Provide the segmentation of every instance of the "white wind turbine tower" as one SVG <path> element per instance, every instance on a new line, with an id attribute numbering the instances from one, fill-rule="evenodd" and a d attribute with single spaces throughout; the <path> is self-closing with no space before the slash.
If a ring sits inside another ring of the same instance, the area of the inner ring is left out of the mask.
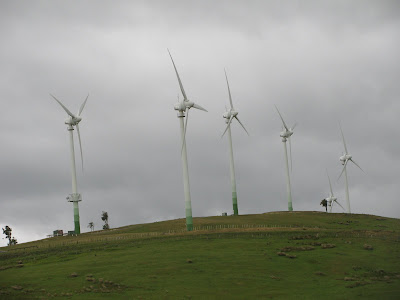
<path id="1" fill-rule="evenodd" d="M 329 212 L 332 212 L 332 207 L 334 202 L 335 202 L 344 210 L 345 210 L 342 205 L 338 202 L 336 197 L 334 196 L 330 179 L 328 172 L 329 171 L 326 171 L 330 187 L 330 193 L 328 197 L 326 199 L 328 203 L 329 208 L 330 206 Z"/>
<path id="2" fill-rule="evenodd" d="M 80 228 L 79 211 L 78 202 L 83 200 L 81 196 L 77 190 L 77 182 L 75 160 L 74 143 L 73 138 L 73 134 L 74 126 L 76 127 L 78 135 L 82 165 L 83 170 L 83 158 L 81 141 L 79 127 L 78 123 L 82 120 L 81 115 L 86 103 L 89 96 L 87 96 L 85 100 L 82 104 L 77 114 L 75 115 L 68 110 L 57 98 L 50 94 L 61 106 L 66 112 L 69 116 L 65 121 L 65 123 L 69 132 L 70 140 L 71 163 L 72 183 L 72 193 L 67 198 L 68 202 L 73 202 L 74 216 L 74 228 L 75 234 L 80 234 Z"/>
<path id="3" fill-rule="evenodd" d="M 346 196 L 347 212 L 351 214 L 349 195 L 348 182 L 347 169 L 347 165 L 348 161 L 350 161 L 356 165 L 360 170 L 364 172 L 360 166 L 352 159 L 352 155 L 349 154 L 347 148 L 344 136 L 341 126 L 339 122 L 342 137 L 343 143 L 345 150 L 345 154 L 340 157 L 339 159 L 342 163 L 343 167 L 344 166 L 338 178 L 339 181 L 339 179 L 343 173 L 344 171 L 345 175 L 345 182 Z"/>
<path id="4" fill-rule="evenodd" d="M 284 129 L 280 134 L 284 146 L 284 150 L 286 166 L 287 187 L 288 201 L 288 209 L 289 211 L 293 211 L 292 201 L 291 188 L 289 169 L 289 165 L 288 158 L 287 150 L 286 141 L 289 140 L 290 154 L 290 167 L 292 170 L 292 161 L 291 140 L 291 136 L 293 135 L 293 131 L 297 124 L 296 122 L 291 128 L 287 126 L 283 118 L 275 104 L 275 107 L 282 121 Z"/>
<path id="5" fill-rule="evenodd" d="M 243 128 L 248 135 L 249 135 L 243 124 L 241 122 L 238 117 L 238 111 L 234 110 L 231 94 L 228 80 L 227 75 L 225 70 L 225 75 L 226 79 L 230 103 L 230 110 L 226 109 L 226 111 L 223 116 L 226 120 L 227 126 L 221 138 L 222 138 L 228 130 L 228 136 L 230 155 L 230 172 L 231 180 L 232 196 L 232 200 L 234 215 L 238 215 L 237 193 L 236 188 L 236 184 L 234 164 L 233 149 L 232 145 L 231 126 L 230 126 L 234 117 Z"/>
<path id="6" fill-rule="evenodd" d="M 183 97 L 181 102 L 178 98 L 178 103 L 174 104 L 174 109 L 178 111 L 177 116 L 180 121 L 181 136 L 182 140 L 181 154 L 183 173 L 184 190 L 185 200 L 186 224 L 187 230 L 189 231 L 193 230 L 192 209 L 191 205 L 191 201 L 189 179 L 187 158 L 186 143 L 185 139 L 189 112 L 189 109 L 193 107 L 194 108 L 208 112 L 205 109 L 191 101 L 188 100 L 176 67 L 171 54 L 168 49 L 168 52 L 171 58 L 176 74 Z M 184 125 L 183 119 L 185 116 L 186 112 L 186 120 Z"/>

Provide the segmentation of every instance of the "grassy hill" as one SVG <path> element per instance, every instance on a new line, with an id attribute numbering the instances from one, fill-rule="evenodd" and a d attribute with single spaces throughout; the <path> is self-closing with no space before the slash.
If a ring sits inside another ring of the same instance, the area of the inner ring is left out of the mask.
<path id="1" fill-rule="evenodd" d="M 400 299 L 400 220 L 369 215 L 330 214 L 315 212 L 273 212 L 255 215 L 194 218 L 195 231 L 185 232 L 185 219 L 134 225 L 109 230 L 86 233 L 76 237 L 58 237 L 7 247 L 0 248 L 0 299 L 217 299 L 355 299 Z"/>

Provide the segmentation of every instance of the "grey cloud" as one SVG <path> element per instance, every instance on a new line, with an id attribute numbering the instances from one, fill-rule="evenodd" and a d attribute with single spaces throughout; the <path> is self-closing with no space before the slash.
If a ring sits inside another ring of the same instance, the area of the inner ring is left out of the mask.
<path id="1" fill-rule="evenodd" d="M 322 210 L 318 203 L 330 191 L 324 169 L 329 171 L 336 196 L 345 205 L 343 179 L 336 181 L 342 168 L 338 159 L 343 150 L 339 126 L 341 122 L 349 149 L 366 173 L 352 167 L 348 169 L 352 212 L 399 217 L 400 208 L 396 200 L 400 149 L 395 137 L 398 126 L 399 90 L 396 80 L 399 76 L 399 11 L 397 1 L 295 1 L 283 3 L 279 1 L 170 1 L 166 2 L 122 1 L 116 3 L 97 1 L 72 3 L 48 1 L 26 2 L 4 2 L 0 14 L 0 31 L 2 36 L 0 93 L 3 113 L 0 119 L 0 136 L 3 142 L 0 163 L 0 224 L 11 226 L 21 242 L 43 237 L 58 228 L 72 229 L 72 205 L 65 200 L 71 188 L 68 135 L 64 122 L 66 114 L 48 94 L 53 93 L 72 111 L 76 111 L 89 92 L 89 99 L 80 124 L 85 164 L 84 174 L 79 169 L 80 161 L 77 155 L 79 192 L 84 196 L 80 205 L 82 231 L 91 220 L 101 229 L 100 211 L 108 210 L 112 227 L 184 216 L 184 206 L 180 148 L 179 122 L 173 109 L 179 88 L 166 48 L 171 50 L 189 97 L 209 110 L 208 113 L 191 110 L 187 138 L 190 180 L 194 217 L 231 211 L 228 152 L 226 138 L 219 138 L 226 126 L 222 117 L 228 98 L 223 69 L 227 69 L 233 98 L 241 120 L 250 132 L 249 138 L 237 124 L 232 126 L 240 214 L 287 210 L 283 149 L 279 136 L 281 122 L 274 108 L 275 103 L 289 124 L 298 123 L 293 139 L 293 205 L 295 210 Z"/>

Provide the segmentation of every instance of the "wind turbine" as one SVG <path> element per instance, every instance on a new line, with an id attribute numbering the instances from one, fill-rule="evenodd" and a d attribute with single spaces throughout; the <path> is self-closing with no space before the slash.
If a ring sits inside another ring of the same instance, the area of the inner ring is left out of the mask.
<path id="1" fill-rule="evenodd" d="M 351 214 L 349 195 L 348 182 L 347 169 L 347 165 L 348 161 L 350 161 L 357 166 L 360 170 L 364 172 L 360 166 L 352 159 L 352 155 L 349 154 L 347 148 L 342 128 L 340 123 L 339 122 L 342 137 L 343 143 L 345 150 L 345 154 L 342 155 L 339 159 L 344 167 L 343 167 L 342 171 L 339 176 L 338 179 L 339 180 L 344 171 L 345 175 L 345 182 L 346 196 L 347 212 Z"/>
<path id="2" fill-rule="evenodd" d="M 326 199 L 330 208 L 329 212 L 332 212 L 332 207 L 334 202 L 335 202 L 344 210 L 345 210 L 342 205 L 338 202 L 336 197 L 334 196 L 330 179 L 329 175 L 327 170 L 326 170 L 329 183 L 330 189 L 330 193 L 328 197 L 324 199 Z"/>
<path id="3" fill-rule="evenodd" d="M 287 126 L 283 118 L 275 104 L 275 107 L 282 121 L 284 129 L 280 134 L 284 146 L 284 150 L 286 166 L 287 187 L 288 199 L 288 209 L 289 211 L 293 211 L 292 202 L 291 187 L 289 170 L 289 166 L 287 150 L 286 141 L 289 140 L 290 154 L 290 160 L 291 170 L 292 168 L 292 161 L 291 140 L 291 136 L 293 135 L 293 131 L 297 124 L 296 122 L 291 128 Z"/>
<path id="4" fill-rule="evenodd" d="M 181 154 L 183 174 L 184 190 L 185 200 L 186 222 L 186 226 L 188 231 L 192 231 L 193 229 L 192 211 L 191 202 L 190 190 L 188 169 L 187 156 L 186 143 L 185 139 L 188 119 L 189 113 L 190 108 L 194 108 L 208 112 L 205 109 L 191 101 L 188 100 L 176 67 L 173 59 L 169 49 L 167 49 L 174 67 L 181 91 L 183 96 L 183 100 L 179 100 L 178 96 L 178 102 L 174 105 L 174 109 L 178 111 L 177 116 L 180 121 L 181 136 L 182 140 Z M 185 116 L 186 112 L 186 120 L 184 125 L 183 119 Z"/>
<path id="5" fill-rule="evenodd" d="M 238 117 L 238 112 L 234 109 L 228 80 L 227 75 L 224 69 L 226 79 L 229 96 L 230 104 L 230 110 L 226 109 L 226 112 L 222 115 L 226 120 L 227 126 L 224 132 L 221 137 L 221 139 L 228 130 L 228 136 L 230 155 L 230 170 L 231 180 L 232 196 L 232 200 L 234 215 L 238 215 L 238 208 L 237 199 L 236 184 L 234 164 L 233 150 L 232 143 L 231 128 L 230 126 L 233 119 L 235 118 L 243 128 L 248 135 L 249 135 L 243 124 L 241 122 Z"/>
<path id="6" fill-rule="evenodd" d="M 73 202 L 74 216 L 74 220 L 75 234 L 80 234 L 80 228 L 79 211 L 78 202 L 82 200 L 81 194 L 78 193 L 77 188 L 77 182 L 75 162 L 75 156 L 74 147 L 73 134 L 74 126 L 76 127 L 78 135 L 82 165 L 82 171 L 83 169 L 83 158 L 81 140 L 79 128 L 79 122 L 82 120 L 81 115 L 89 96 L 89 94 L 85 100 L 80 107 L 77 114 L 75 115 L 68 110 L 56 97 L 50 94 L 52 98 L 58 102 L 68 115 L 67 119 L 65 119 L 65 123 L 69 132 L 70 140 L 71 163 L 72 183 L 72 193 L 67 198 L 68 202 Z"/>

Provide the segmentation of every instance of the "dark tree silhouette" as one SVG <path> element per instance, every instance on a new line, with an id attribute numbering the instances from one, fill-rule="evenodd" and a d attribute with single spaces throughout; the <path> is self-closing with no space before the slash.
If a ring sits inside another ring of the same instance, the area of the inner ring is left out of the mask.
<path id="1" fill-rule="evenodd" d="M 5 228 L 2 228 L 3 232 L 3 234 L 5 234 L 7 239 L 9 240 L 8 246 L 15 245 L 17 244 L 17 240 L 13 237 L 12 236 L 11 231 L 12 233 L 12 229 L 7 225 L 6 224 Z"/>
<path id="2" fill-rule="evenodd" d="M 86 226 L 92 230 L 90 231 L 94 231 L 94 223 L 93 222 L 89 222 L 88 226 Z"/>
<path id="3" fill-rule="evenodd" d="M 102 213 L 101 219 L 106 223 L 103 225 L 103 229 L 109 229 L 108 218 L 108 213 L 104 211 Z"/>
<path id="4" fill-rule="evenodd" d="M 320 204 L 321 205 L 326 208 L 326 212 L 327 212 L 327 208 L 328 202 L 326 199 L 323 199 Z"/>

